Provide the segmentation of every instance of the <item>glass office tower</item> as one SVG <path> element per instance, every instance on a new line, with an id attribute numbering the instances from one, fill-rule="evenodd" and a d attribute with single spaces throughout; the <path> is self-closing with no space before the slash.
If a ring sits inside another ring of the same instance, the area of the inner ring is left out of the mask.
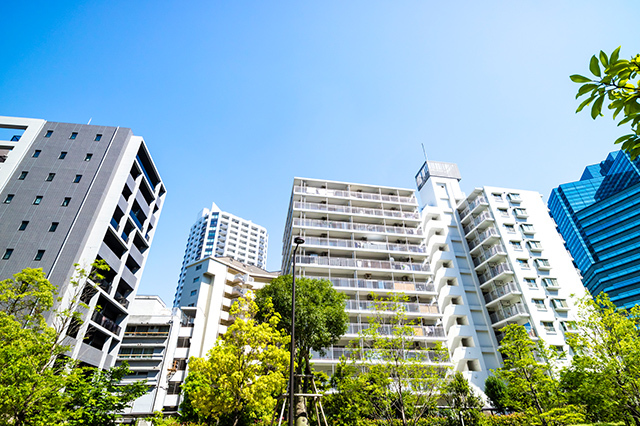
<path id="1" fill-rule="evenodd" d="M 640 302 L 640 159 L 631 160 L 628 154 L 618 151 L 609 154 L 601 163 L 588 166 L 579 181 L 563 184 L 553 190 L 548 203 L 551 215 L 557 223 L 558 229 L 566 241 L 566 245 L 583 277 L 583 283 L 593 295 L 605 291 L 617 306 L 628 308 Z"/>

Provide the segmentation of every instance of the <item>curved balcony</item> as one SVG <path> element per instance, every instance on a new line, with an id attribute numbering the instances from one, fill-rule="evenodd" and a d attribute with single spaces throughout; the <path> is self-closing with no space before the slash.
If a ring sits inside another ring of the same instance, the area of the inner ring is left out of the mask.
<path id="1" fill-rule="evenodd" d="M 320 279 L 325 279 L 331 281 L 334 287 L 343 288 L 382 290 L 393 290 L 413 292 L 428 292 L 435 293 L 435 288 L 432 282 L 421 282 L 378 280 L 357 279 L 341 278 L 332 278 L 307 276 L 307 278 Z"/>
<path id="2" fill-rule="evenodd" d="M 416 204 L 416 197 L 408 197 L 391 195 L 387 195 L 344 190 L 336 190 L 324 188 L 310 187 L 294 186 L 294 194 L 302 194 L 324 196 L 329 197 L 352 198 L 363 200 L 405 203 Z"/>
<path id="3" fill-rule="evenodd" d="M 430 272 L 429 264 L 425 263 L 398 262 L 394 261 L 384 261 L 361 259 L 309 256 L 296 256 L 296 262 L 300 265 L 313 265 L 348 268 L 359 269 L 373 269 L 399 271 L 414 272 Z"/>
<path id="4" fill-rule="evenodd" d="M 328 212 L 343 213 L 392 218 L 420 220 L 420 213 L 416 211 L 406 212 L 392 210 L 368 208 L 357 207 L 325 204 L 302 202 L 294 202 L 294 209 L 299 210 L 306 210 Z"/>
<path id="5" fill-rule="evenodd" d="M 490 267 L 485 273 L 478 275 L 481 287 L 486 285 L 491 282 L 498 280 L 504 279 L 508 276 L 513 275 L 513 271 L 508 263 L 502 263 L 495 266 Z"/>
<path id="6" fill-rule="evenodd" d="M 393 226 L 345 222 L 341 221 L 332 221 L 312 219 L 307 219 L 293 218 L 293 226 L 302 227 L 311 227 L 325 229 L 331 229 L 349 231 L 375 232 L 380 233 L 403 235 L 423 235 L 422 229 L 416 228 Z"/>
<path id="7" fill-rule="evenodd" d="M 484 294 L 484 298 L 487 306 L 488 307 L 499 301 L 508 300 L 516 297 L 520 297 L 522 293 L 518 287 L 515 282 L 512 281 L 502 286 L 497 286 L 496 288 L 488 293 Z"/>
<path id="8" fill-rule="evenodd" d="M 496 312 L 490 313 L 490 317 L 492 324 L 493 328 L 500 328 L 505 325 L 509 321 L 514 321 L 520 318 L 530 316 L 527 312 L 526 307 L 522 303 L 518 303 L 508 307 L 501 307 Z"/>
<path id="9" fill-rule="evenodd" d="M 430 305 L 422 303 L 406 302 L 384 302 L 368 301 L 346 300 L 345 304 L 346 310 L 357 311 L 388 312 L 392 313 L 401 310 L 405 313 L 418 314 L 434 314 L 439 315 L 438 305 Z"/>
<path id="10" fill-rule="evenodd" d="M 423 254 L 427 251 L 424 246 L 405 244 L 387 243 L 349 240 L 343 239 L 309 237 L 305 237 L 305 241 L 304 245 L 310 245 L 326 247 L 347 248 L 382 251 L 402 252 Z"/>

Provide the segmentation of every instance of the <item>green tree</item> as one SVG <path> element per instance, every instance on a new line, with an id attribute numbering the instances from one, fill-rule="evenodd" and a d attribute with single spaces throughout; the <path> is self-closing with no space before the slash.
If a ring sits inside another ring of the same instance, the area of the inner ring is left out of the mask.
<path id="1" fill-rule="evenodd" d="M 587 95 L 586 99 L 580 104 L 576 112 L 580 111 L 587 106 L 591 105 L 591 117 L 595 119 L 602 114 L 602 108 L 607 102 L 609 110 L 613 110 L 613 119 L 615 119 L 622 113 L 618 126 L 629 123 L 631 127 L 632 133 L 622 136 L 615 141 L 616 144 L 622 143 L 622 149 L 630 154 L 633 160 L 640 152 L 640 82 L 638 75 L 640 68 L 640 54 L 629 60 L 619 58 L 620 46 L 608 56 L 601 50 L 598 56 L 593 55 L 590 61 L 589 69 L 594 78 L 587 77 L 580 75 L 570 75 L 571 81 L 582 84 L 575 98 Z"/>
<path id="2" fill-rule="evenodd" d="M 595 300 L 587 297 L 580 301 L 579 320 L 580 333 L 576 333 L 570 342 L 575 354 L 565 382 L 569 394 L 576 402 L 590 404 L 589 412 L 593 418 L 623 419 L 640 426 L 640 306 L 635 306 L 629 310 L 619 309 L 611 302 L 606 294 L 600 294 Z M 591 392 L 596 394 L 580 396 L 580 392 Z M 591 397 L 595 399 L 584 399 Z"/>
<path id="3" fill-rule="evenodd" d="M 449 407 L 448 426 L 475 426 L 481 424 L 481 410 L 483 406 L 482 399 L 474 393 L 465 377 L 459 371 L 451 375 L 443 388 L 442 397 Z"/>
<path id="4" fill-rule="evenodd" d="M 296 356 L 296 374 L 303 374 L 307 376 L 303 383 L 296 382 L 296 393 L 308 393 L 310 384 L 308 378 L 312 374 L 311 357 L 311 349 L 323 353 L 325 348 L 334 345 L 347 330 L 348 316 L 345 311 L 345 305 L 346 295 L 338 292 L 334 289 L 330 281 L 304 278 L 296 278 L 296 323 L 295 334 Z M 274 279 L 266 286 L 257 292 L 256 301 L 262 313 L 265 306 L 272 305 L 276 312 L 280 314 L 282 319 L 278 327 L 290 336 L 291 332 L 292 276 L 286 275 Z M 305 398 L 297 398 L 296 402 L 295 419 L 308 418 Z"/>
<path id="5" fill-rule="evenodd" d="M 237 425 L 244 424 L 257 420 L 268 421 L 273 413 L 276 402 L 275 397 L 283 392 L 285 385 L 288 360 L 288 353 L 285 347 L 289 339 L 276 329 L 281 317 L 266 305 L 263 312 L 264 322 L 258 322 L 255 317 L 259 309 L 250 296 L 246 299 L 241 298 L 233 305 L 230 312 L 236 319 L 226 332 L 209 352 L 207 359 L 191 358 L 189 363 L 191 375 L 197 376 L 184 389 L 193 407 L 203 419 L 216 419 L 221 424 Z"/>
<path id="6" fill-rule="evenodd" d="M 571 424 L 584 422 L 584 417 L 581 407 L 566 404 L 563 394 L 559 391 L 559 383 L 555 376 L 557 369 L 555 365 L 556 355 L 547 349 L 541 339 L 534 343 L 523 326 L 515 324 L 510 324 L 501 330 L 506 335 L 501 342 L 500 352 L 503 356 L 503 367 L 496 371 L 497 377 L 507 382 L 507 396 L 505 404 L 516 411 L 525 412 L 533 424 L 548 425 Z"/>
<path id="7" fill-rule="evenodd" d="M 486 379 L 485 384 L 485 393 L 491 404 L 498 412 L 505 415 L 508 409 L 506 403 L 508 396 L 507 392 L 508 392 L 507 386 L 504 381 L 494 375 L 491 375 Z"/>
<path id="8" fill-rule="evenodd" d="M 375 299 L 376 314 L 369 319 L 369 327 L 360 333 L 360 339 L 352 342 L 348 355 L 349 361 L 343 359 L 341 368 L 345 369 L 337 388 L 342 398 L 352 400 L 351 405 L 358 405 L 360 414 L 391 424 L 399 420 L 403 426 L 416 425 L 430 413 L 435 407 L 448 370 L 443 364 L 448 358 L 448 353 L 440 344 L 429 347 L 417 346 L 413 338 L 416 332 L 417 322 L 408 318 L 406 311 L 406 297 L 402 295 L 394 295 L 386 299 Z"/>

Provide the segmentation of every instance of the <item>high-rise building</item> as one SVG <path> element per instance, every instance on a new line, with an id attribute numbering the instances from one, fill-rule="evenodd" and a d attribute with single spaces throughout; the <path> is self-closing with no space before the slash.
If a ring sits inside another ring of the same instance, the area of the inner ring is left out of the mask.
<path id="1" fill-rule="evenodd" d="M 72 348 L 71 356 L 87 364 L 100 367 L 112 365 L 123 335 L 123 326 L 127 319 L 129 302 L 135 295 L 157 224 L 166 191 L 144 141 L 127 128 L 50 122 L 43 120 L 6 117 L 0 117 L 0 128 L 14 131 L 16 135 L 0 143 L 0 279 L 8 278 L 26 267 L 42 268 L 51 282 L 57 286 L 64 305 L 77 289 L 68 285 L 77 264 L 86 269 L 97 259 L 105 260 L 111 269 L 102 281 L 80 287 L 82 301 L 89 306 L 82 325 L 75 324 L 66 331 Z"/>
<path id="2" fill-rule="evenodd" d="M 620 151 L 610 153 L 603 162 L 586 167 L 579 181 L 562 184 L 553 190 L 548 203 L 551 214 L 557 224 L 558 229 L 564 238 L 566 245 L 583 277 L 583 283 L 594 296 L 604 291 L 617 306 L 628 308 L 640 303 L 640 159 L 631 160 L 628 154 Z"/>
<path id="3" fill-rule="evenodd" d="M 205 208 L 199 213 L 198 218 L 190 230 L 174 301 L 174 306 L 178 306 L 182 296 L 187 265 L 209 256 L 220 257 L 229 257 L 251 266 L 255 266 L 262 269 L 266 268 L 268 239 L 266 228 L 227 212 L 221 211 L 214 202 L 211 209 Z"/>
<path id="4" fill-rule="evenodd" d="M 405 295 L 409 300 L 400 302 L 408 318 L 414 321 L 414 344 L 427 350 L 446 339 L 437 300 L 438 294 L 435 288 L 422 226 L 415 190 L 295 177 L 284 234 L 282 272 L 292 273 L 293 238 L 300 236 L 306 241 L 298 249 L 296 261 L 297 276 L 330 280 L 338 291 L 348 295 L 346 308 L 349 318 L 348 331 L 335 346 L 326 349 L 326 354 L 314 353 L 314 365 L 331 374 L 349 342 L 357 338 L 360 331 L 369 327 L 368 319 L 376 312 L 374 297 L 385 298 L 394 295 Z M 448 360 L 444 362 L 437 356 L 430 359 L 437 364 L 449 365 Z"/>
<path id="5" fill-rule="evenodd" d="M 427 238 L 438 238 L 445 247 L 453 249 L 459 274 L 462 280 L 463 297 L 459 298 L 457 305 L 468 305 L 472 316 L 463 322 L 474 324 L 476 334 L 470 342 L 473 347 L 479 347 L 488 368 L 495 368 L 496 351 L 502 337 L 501 328 L 511 323 L 523 325 L 533 338 L 541 338 L 568 361 L 569 351 L 565 336 L 576 331 L 574 311 L 576 299 L 585 294 L 584 288 L 543 201 L 538 192 L 491 187 L 477 188 L 464 198 L 457 182 L 461 179 L 455 164 L 428 161 L 416 177 L 425 213 L 442 217 L 450 225 L 442 236 Z M 436 271 L 436 287 L 441 295 L 455 290 L 448 281 L 444 287 L 438 280 Z M 446 314 L 450 306 L 441 306 L 445 315 L 445 324 L 450 323 Z M 455 306 L 464 315 L 465 309 Z M 448 336 L 452 329 L 446 329 Z"/>

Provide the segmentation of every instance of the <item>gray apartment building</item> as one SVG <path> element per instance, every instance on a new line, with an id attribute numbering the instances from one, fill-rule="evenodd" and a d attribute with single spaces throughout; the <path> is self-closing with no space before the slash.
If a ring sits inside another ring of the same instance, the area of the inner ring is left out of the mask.
<path id="1" fill-rule="evenodd" d="M 5 279 L 27 267 L 42 268 L 51 282 L 58 287 L 63 303 L 67 303 L 75 289 L 67 285 L 77 265 L 89 269 L 94 260 L 101 259 L 107 262 L 111 269 L 102 281 L 83 283 L 81 298 L 90 308 L 83 311 L 83 323 L 66 331 L 73 350 L 71 356 L 89 365 L 104 367 L 113 365 L 126 325 L 129 303 L 134 298 L 162 208 L 166 190 L 142 137 L 136 136 L 127 128 L 49 122 L 44 120 L 7 117 L 0 117 L 0 279 Z"/>

